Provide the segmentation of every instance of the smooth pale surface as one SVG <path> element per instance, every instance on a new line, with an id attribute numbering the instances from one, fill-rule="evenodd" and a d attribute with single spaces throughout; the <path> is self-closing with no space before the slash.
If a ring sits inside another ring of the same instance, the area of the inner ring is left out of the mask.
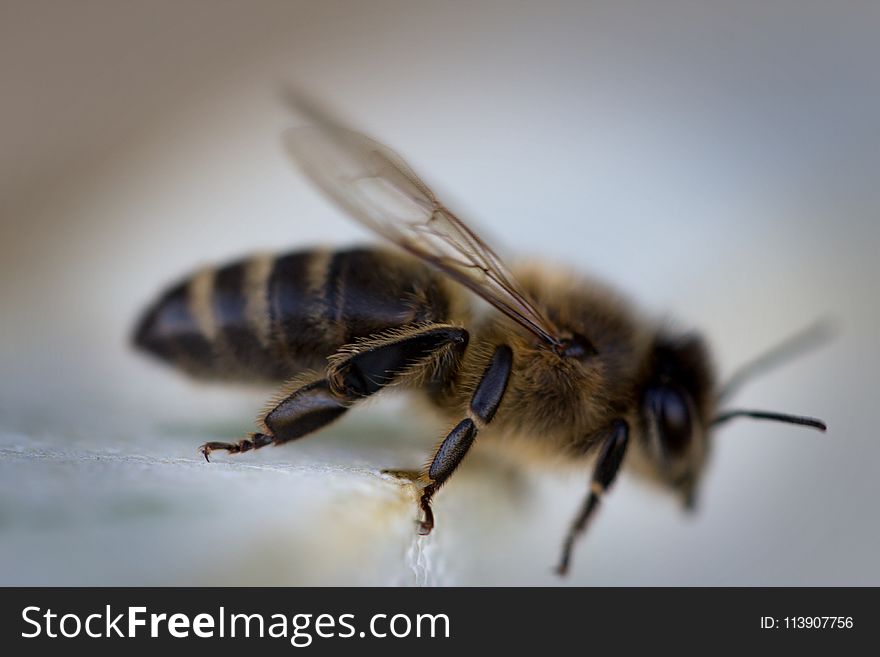
<path id="1" fill-rule="evenodd" d="M 672 501 L 623 475 L 576 555 L 568 584 L 880 584 L 876 423 L 880 164 L 879 8 L 871 3 L 729 3 L 725 8 L 689 3 L 150 2 L 108 3 L 5 2 L 0 23 L 0 76 L 4 105 L 0 128 L 0 570 L 1 584 L 552 584 L 559 543 L 585 489 L 588 473 L 519 471 L 477 452 L 437 498 L 438 529 L 426 542 L 415 539 L 413 491 L 379 474 L 382 467 L 418 466 L 444 430 L 393 401 L 377 403 L 324 433 L 292 445 L 205 464 L 194 450 L 202 441 L 241 435 L 268 394 L 194 385 L 132 353 L 126 343 L 134 319 L 161 286 L 199 265 L 250 252 L 371 240 L 313 192 L 285 160 L 279 135 L 295 122 L 278 99 L 281 82 L 298 83 L 401 152 L 458 209 L 509 250 L 593 272 L 631 294 L 650 314 L 709 335 L 722 373 L 822 315 L 836 319 L 841 333 L 832 344 L 752 383 L 737 401 L 750 406 L 816 415 L 829 421 L 828 435 L 767 423 L 737 423 L 718 436 L 697 516 L 684 516 Z"/>

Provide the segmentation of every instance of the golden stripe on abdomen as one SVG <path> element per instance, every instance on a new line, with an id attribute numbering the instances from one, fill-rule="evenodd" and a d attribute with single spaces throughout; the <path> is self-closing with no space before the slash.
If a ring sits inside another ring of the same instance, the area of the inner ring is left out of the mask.
<path id="1" fill-rule="evenodd" d="M 194 373 L 202 372 L 214 359 L 213 343 L 204 335 L 192 310 L 190 299 L 190 281 L 185 281 L 168 290 L 148 311 L 143 317 L 137 327 L 134 338 L 136 345 L 156 355 L 162 359 Z"/>
<path id="2" fill-rule="evenodd" d="M 259 294 L 266 296 L 265 287 L 255 289 L 249 285 L 249 273 L 256 265 L 253 260 L 235 262 L 216 271 L 211 304 L 216 332 L 216 369 L 231 377 L 247 374 L 260 378 L 274 379 L 278 377 L 278 359 L 274 358 L 267 340 L 261 339 L 262 321 L 255 321 L 248 311 L 253 302 L 249 295 Z M 265 313 L 266 304 L 255 304 L 263 307 Z"/>
<path id="3" fill-rule="evenodd" d="M 275 262 L 267 284 L 268 303 L 272 341 L 283 360 L 295 364 L 301 369 L 322 366 L 333 344 L 332 336 L 328 336 L 328 331 L 324 319 L 324 298 L 316 289 L 314 278 L 318 272 L 314 264 L 315 259 L 321 257 L 321 251 L 304 251 L 281 256 Z"/>

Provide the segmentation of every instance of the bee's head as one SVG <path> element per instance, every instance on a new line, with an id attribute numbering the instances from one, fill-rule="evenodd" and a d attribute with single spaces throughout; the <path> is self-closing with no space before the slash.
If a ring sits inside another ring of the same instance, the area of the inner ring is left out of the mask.
<path id="1" fill-rule="evenodd" d="M 707 350 L 699 336 L 689 335 L 676 338 L 658 337 L 654 343 L 647 381 L 641 392 L 640 403 L 643 447 L 655 476 L 678 493 L 687 507 L 693 507 L 695 491 L 708 453 L 712 428 L 738 417 L 769 420 L 806 426 L 825 431 L 825 423 L 818 419 L 775 412 L 740 409 L 717 411 L 716 406 L 729 398 L 745 380 L 830 337 L 831 329 L 825 322 L 810 327 L 740 369 L 720 388 L 716 388 Z"/>
<path id="2" fill-rule="evenodd" d="M 648 458 L 661 481 L 675 490 L 687 505 L 692 505 L 694 491 L 708 452 L 710 427 L 714 410 L 713 386 L 714 382 L 707 350 L 699 336 L 687 335 L 677 338 L 659 337 L 654 344 L 649 377 L 641 392 L 640 404 L 642 427 L 641 436 Z"/>

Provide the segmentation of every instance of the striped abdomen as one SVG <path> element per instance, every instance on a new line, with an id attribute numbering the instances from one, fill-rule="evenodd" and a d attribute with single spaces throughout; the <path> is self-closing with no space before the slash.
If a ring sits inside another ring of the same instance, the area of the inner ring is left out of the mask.
<path id="1" fill-rule="evenodd" d="M 343 345 L 356 339 L 408 323 L 449 319 L 450 301 L 446 283 L 425 265 L 406 256 L 379 249 L 356 249 L 334 252 L 319 250 L 302 251 L 280 256 L 258 256 L 222 267 L 205 269 L 167 291 L 147 312 L 136 329 L 135 345 L 196 376 L 212 378 L 282 380 L 310 368 L 323 369 L 327 357 Z"/>

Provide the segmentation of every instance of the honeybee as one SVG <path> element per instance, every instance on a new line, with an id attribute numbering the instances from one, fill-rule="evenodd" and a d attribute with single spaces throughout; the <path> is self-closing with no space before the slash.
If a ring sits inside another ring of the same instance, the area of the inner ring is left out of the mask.
<path id="1" fill-rule="evenodd" d="M 431 502 L 477 440 L 537 454 L 593 470 L 586 498 L 564 541 L 557 573 L 568 571 L 573 547 L 624 464 L 692 503 L 705 467 L 714 427 L 738 416 L 774 420 L 826 430 L 821 420 L 779 413 L 718 407 L 744 377 L 735 377 L 725 388 L 717 385 L 704 340 L 694 333 L 674 334 L 646 319 L 608 287 L 558 267 L 530 265 L 511 271 L 476 231 L 449 210 L 400 156 L 301 98 L 296 107 L 309 118 L 310 126 L 289 131 L 285 142 L 294 161 L 307 177 L 348 215 L 399 248 L 310 249 L 277 256 L 261 255 L 199 272 L 168 290 L 145 313 L 134 334 L 135 345 L 199 378 L 280 381 L 280 391 L 264 410 L 257 431 L 236 442 L 209 442 L 199 447 L 206 460 L 218 449 L 235 454 L 299 439 L 332 423 L 360 401 L 393 386 L 421 391 L 451 427 L 415 479 L 420 488 L 418 532 L 427 535 L 435 527 Z M 471 293 L 488 304 L 482 313 L 474 311 Z"/>

